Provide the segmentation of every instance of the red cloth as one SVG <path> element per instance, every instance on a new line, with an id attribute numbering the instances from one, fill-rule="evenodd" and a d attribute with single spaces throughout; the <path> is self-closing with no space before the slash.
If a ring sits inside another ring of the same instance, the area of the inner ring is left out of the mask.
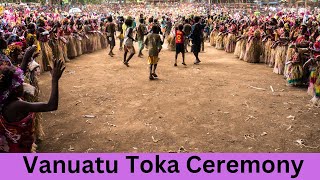
<path id="1" fill-rule="evenodd" d="M 178 30 L 176 32 L 176 44 L 183 44 L 184 42 L 184 33 L 182 31 Z"/>
<path id="2" fill-rule="evenodd" d="M 21 153 L 30 153 L 32 148 L 32 145 L 34 141 L 33 134 L 33 123 L 35 115 L 35 113 L 30 113 L 29 115 L 20 121 L 19 122 L 15 122 L 9 123 L 5 120 L 3 116 L 0 115 L 0 152 Z"/>

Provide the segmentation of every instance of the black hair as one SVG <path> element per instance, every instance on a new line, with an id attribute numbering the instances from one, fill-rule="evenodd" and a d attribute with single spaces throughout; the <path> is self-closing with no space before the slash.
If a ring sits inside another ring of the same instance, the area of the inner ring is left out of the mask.
<path id="1" fill-rule="evenodd" d="M 0 50 L 7 49 L 7 42 L 2 38 L 0 38 Z"/>
<path id="2" fill-rule="evenodd" d="M 108 16 L 107 18 L 108 22 L 112 22 L 113 20 L 112 16 Z"/>
<path id="3" fill-rule="evenodd" d="M 3 91 L 4 91 L 8 90 L 12 83 L 14 72 L 15 74 L 15 67 L 13 66 L 4 66 L 0 68 L 0 73 L 1 77 L 0 82 L 0 92 Z"/>
<path id="4" fill-rule="evenodd" d="M 194 20 L 197 24 L 199 22 L 201 18 L 199 16 L 195 16 L 194 19 Z"/>
<path id="5" fill-rule="evenodd" d="M 152 32 L 156 34 L 160 33 L 159 32 L 159 29 L 158 31 L 159 27 L 155 25 L 153 26 L 152 27 Z"/>
<path id="6" fill-rule="evenodd" d="M 131 19 L 126 19 L 125 21 L 125 25 L 131 27 L 133 24 L 133 20 Z"/>

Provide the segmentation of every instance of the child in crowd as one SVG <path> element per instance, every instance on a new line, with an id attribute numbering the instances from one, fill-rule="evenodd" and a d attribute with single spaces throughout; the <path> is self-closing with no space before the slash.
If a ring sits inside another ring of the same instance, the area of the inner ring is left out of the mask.
<path id="1" fill-rule="evenodd" d="M 178 27 L 177 32 L 176 30 L 176 35 L 175 39 L 176 43 L 176 48 L 175 61 L 174 66 L 177 66 L 177 58 L 179 53 L 183 54 L 182 55 L 182 60 L 183 60 L 182 64 L 185 65 L 186 65 L 185 62 L 185 46 L 184 48 L 185 38 L 184 40 L 185 33 L 183 31 L 183 26 L 181 23 Z"/>
<path id="2" fill-rule="evenodd" d="M 161 38 L 159 34 L 158 28 L 157 26 L 153 26 L 152 29 L 152 33 L 151 33 L 146 37 L 145 44 L 148 48 L 149 50 L 148 63 L 150 66 L 150 70 L 149 79 L 152 80 L 153 80 L 158 77 L 156 73 L 157 64 L 159 59 L 159 52 L 161 51 L 163 42 L 162 43 Z"/>

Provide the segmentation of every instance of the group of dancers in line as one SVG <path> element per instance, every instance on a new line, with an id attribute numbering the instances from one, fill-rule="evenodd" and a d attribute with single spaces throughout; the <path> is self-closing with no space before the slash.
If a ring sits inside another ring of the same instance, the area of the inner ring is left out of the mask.
<path id="1" fill-rule="evenodd" d="M 178 66 L 177 62 L 178 54 L 182 53 L 182 64 L 186 66 L 184 53 L 188 51 L 189 40 L 192 42 L 191 49 L 195 58 L 194 64 L 200 64 L 199 53 L 204 47 L 204 43 L 208 38 L 211 45 L 218 49 L 231 53 L 249 63 L 263 62 L 272 67 L 275 73 L 284 75 L 288 84 L 293 86 L 308 85 L 308 91 L 313 97 L 311 101 L 315 104 L 319 103 L 320 91 L 320 24 L 315 16 L 298 15 L 294 13 L 278 13 L 273 16 L 236 15 L 226 12 L 217 13 L 209 15 L 205 14 L 195 16 L 187 14 L 174 17 L 169 13 L 164 12 L 158 16 L 142 13 L 136 16 L 102 16 L 104 15 L 92 17 L 80 15 L 67 15 L 63 18 L 58 18 L 52 13 L 39 13 L 19 14 L 18 18 L 7 14 L 2 15 L 0 25 L 1 32 L 0 37 L 0 152 L 35 152 L 38 143 L 43 139 L 44 133 L 41 124 L 41 113 L 58 109 L 59 89 L 59 80 L 65 68 L 65 63 L 79 56 L 109 47 L 109 55 L 111 60 L 114 55 L 115 40 L 119 38 L 120 48 L 123 52 L 123 64 L 129 67 L 129 63 L 135 53 L 134 42 L 138 42 L 139 50 L 138 56 L 143 57 L 142 51 L 145 46 L 148 50 L 147 60 L 150 68 L 149 79 L 153 80 L 158 78 L 156 71 L 159 58 L 159 54 L 166 38 L 170 49 L 176 51 L 174 66 Z M 52 77 L 52 85 L 51 94 L 48 102 L 40 102 L 39 95 L 38 75 L 44 71 L 51 71 Z"/>
<path id="2" fill-rule="evenodd" d="M 271 16 L 270 15 L 257 17 L 252 15 L 234 17 L 227 13 L 222 12 L 212 17 L 210 25 L 212 30 L 209 36 L 210 41 L 210 45 L 219 50 L 223 50 L 229 53 L 233 53 L 239 59 L 249 63 L 263 63 L 272 68 L 274 73 L 285 76 L 287 86 L 308 86 L 308 92 L 312 97 L 311 102 L 316 106 L 320 105 L 320 22 L 318 16 L 304 13 L 298 14 L 289 12 L 287 13 L 279 12 Z"/>

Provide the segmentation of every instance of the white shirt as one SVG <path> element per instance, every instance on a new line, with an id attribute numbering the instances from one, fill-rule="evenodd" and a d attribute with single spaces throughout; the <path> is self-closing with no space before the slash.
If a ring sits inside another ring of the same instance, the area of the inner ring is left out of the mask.
<path id="1" fill-rule="evenodd" d="M 131 27 L 129 29 L 128 27 L 125 34 L 124 43 L 126 46 L 133 46 L 133 40 L 132 39 L 128 37 L 130 29 L 131 29 L 131 32 L 133 32 L 133 30 Z M 130 35 L 132 36 L 133 33 Z"/>

